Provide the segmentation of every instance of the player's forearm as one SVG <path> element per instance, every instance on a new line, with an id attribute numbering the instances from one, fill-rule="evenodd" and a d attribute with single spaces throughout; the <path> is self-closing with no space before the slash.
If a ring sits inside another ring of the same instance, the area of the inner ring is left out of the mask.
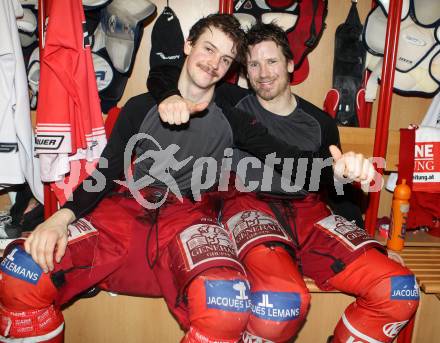
<path id="1" fill-rule="evenodd" d="M 75 215 L 75 213 L 71 210 L 67 208 L 61 208 L 61 209 L 54 213 L 50 218 L 51 221 L 62 225 L 66 225 L 66 226 L 74 222 L 77 218 Z"/>

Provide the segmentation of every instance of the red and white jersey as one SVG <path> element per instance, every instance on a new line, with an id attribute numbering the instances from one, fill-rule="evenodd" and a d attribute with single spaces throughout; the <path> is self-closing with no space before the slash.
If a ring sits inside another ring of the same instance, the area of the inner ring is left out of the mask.
<path id="1" fill-rule="evenodd" d="M 32 129 L 30 114 L 27 78 L 20 42 L 16 19 L 23 16 L 23 10 L 18 0 L 1 0 L 0 5 L 0 167 L 0 189 L 9 185 L 23 183 L 27 181 L 34 195 L 39 201 L 43 201 L 43 188 L 39 173 L 38 162 L 33 153 L 33 143 L 34 139 Z"/>
<path id="2" fill-rule="evenodd" d="M 43 43 L 43 50 L 41 54 L 40 85 L 37 112 L 36 150 L 40 158 L 42 180 L 48 182 L 61 180 L 70 170 L 70 161 L 81 159 L 92 161 L 99 157 L 106 143 L 106 140 L 91 53 L 87 33 L 85 29 L 85 18 L 81 0 L 67 0 L 63 1 L 47 0 L 45 3 Z"/>

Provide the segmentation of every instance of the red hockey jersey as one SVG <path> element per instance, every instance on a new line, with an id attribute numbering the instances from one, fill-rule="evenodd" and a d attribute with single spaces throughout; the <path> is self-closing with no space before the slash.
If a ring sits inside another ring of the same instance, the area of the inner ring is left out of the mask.
<path id="1" fill-rule="evenodd" d="M 85 25 L 85 18 L 81 0 L 67 0 L 63 1 L 45 0 L 43 44 L 43 49 L 41 55 L 40 88 L 37 112 L 36 151 L 40 156 L 41 180 L 50 182 L 60 180 L 70 171 L 70 161 L 86 158 L 89 162 L 99 157 L 106 143 L 106 139 L 103 124 L 91 53 Z"/>

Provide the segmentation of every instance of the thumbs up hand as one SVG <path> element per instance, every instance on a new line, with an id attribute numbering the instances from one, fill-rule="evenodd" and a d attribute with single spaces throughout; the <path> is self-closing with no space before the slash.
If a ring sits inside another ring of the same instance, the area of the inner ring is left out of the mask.
<path id="1" fill-rule="evenodd" d="M 329 150 L 334 160 L 333 167 L 335 177 L 349 179 L 353 181 L 361 183 L 361 187 L 364 192 L 368 192 L 369 186 L 375 175 L 375 169 L 372 163 L 361 154 L 351 151 L 343 154 L 337 146 L 331 144 Z"/>
<path id="2" fill-rule="evenodd" d="M 209 106 L 209 102 L 195 103 L 189 100 L 185 99 L 178 95 L 172 95 L 161 102 L 158 108 L 159 114 L 162 121 L 171 125 L 180 125 L 185 123 L 189 121 L 191 115 L 200 112 L 204 110 Z"/>

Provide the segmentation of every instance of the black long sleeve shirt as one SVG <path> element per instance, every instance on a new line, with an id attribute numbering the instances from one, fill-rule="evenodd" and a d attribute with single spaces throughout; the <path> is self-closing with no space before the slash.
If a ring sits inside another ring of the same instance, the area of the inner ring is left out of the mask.
<path id="1" fill-rule="evenodd" d="M 316 152 L 306 151 L 288 145 L 283 141 L 269 134 L 267 129 L 252 116 L 247 114 L 236 108 L 230 107 L 228 111 L 222 111 L 215 102 L 210 105 L 209 109 L 196 118 L 192 118 L 189 127 L 180 127 L 170 126 L 161 122 L 155 102 L 150 94 L 146 93 L 131 98 L 123 108 L 116 122 L 106 147 L 102 153 L 101 160 L 105 160 L 107 164 L 100 163 L 94 173 L 81 184 L 74 192 L 72 201 L 68 201 L 63 207 L 72 210 L 77 218 L 82 216 L 91 210 L 114 185 L 113 181 L 121 178 L 127 165 L 124 165 L 124 153 L 131 136 L 141 132 L 150 135 L 159 143 L 162 150 L 172 144 L 178 144 L 180 149 L 175 154 L 176 161 L 182 161 L 190 155 L 195 155 L 187 167 L 175 171 L 170 174 L 182 188 L 188 187 L 189 172 L 194 169 L 192 164 L 197 157 L 206 157 L 213 156 L 218 163 L 222 157 L 224 148 L 235 146 L 251 153 L 262 160 L 269 154 L 276 152 L 278 157 L 285 158 L 304 158 L 311 159 L 320 155 Z M 104 186 L 92 193 L 86 189 L 85 185 L 95 183 L 97 179 Z M 152 146 L 143 146 L 143 140 L 136 145 L 135 152 L 138 157 Z M 152 164 L 151 159 L 142 164 L 142 170 L 147 173 Z"/>

